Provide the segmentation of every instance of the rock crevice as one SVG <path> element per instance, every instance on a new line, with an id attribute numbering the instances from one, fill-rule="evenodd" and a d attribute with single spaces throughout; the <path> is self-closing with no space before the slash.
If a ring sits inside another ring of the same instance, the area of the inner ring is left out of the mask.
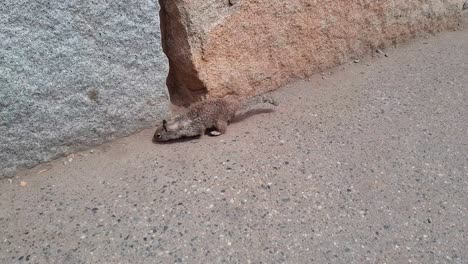
<path id="1" fill-rule="evenodd" d="M 189 34 L 188 29 L 185 25 L 191 25 L 185 10 L 179 10 L 180 6 L 177 1 L 165 0 L 159 0 L 161 8 L 160 12 L 161 34 L 163 49 L 169 60 L 169 71 L 166 85 L 170 87 L 169 92 L 172 102 L 176 104 L 183 104 L 188 101 L 193 101 L 198 95 L 202 95 L 206 93 L 205 85 L 198 77 L 199 73 L 192 60 L 192 47 L 189 42 Z"/>

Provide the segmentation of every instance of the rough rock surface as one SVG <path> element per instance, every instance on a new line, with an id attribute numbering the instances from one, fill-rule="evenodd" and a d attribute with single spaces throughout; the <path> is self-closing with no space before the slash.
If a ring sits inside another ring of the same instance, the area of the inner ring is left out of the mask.
<path id="1" fill-rule="evenodd" d="M 150 0 L 117 2 L 100 0 L 96 1 L 31 1 L 2 0 L 0 6 L 0 176 L 11 175 L 17 168 L 28 167 L 84 147 L 100 143 L 116 136 L 126 135 L 148 126 L 166 112 L 168 102 L 165 81 L 167 74 L 167 61 L 160 44 L 160 30 L 157 1 Z"/>
<path id="2" fill-rule="evenodd" d="M 165 49 L 170 61 L 171 68 L 168 83 L 173 102 L 180 105 L 195 100 L 201 95 L 219 97 L 230 93 L 248 95 L 259 93 L 276 88 L 295 77 L 303 77 L 318 71 L 344 62 L 354 57 L 360 57 L 376 49 L 396 44 L 413 37 L 422 32 L 432 32 L 457 27 L 464 0 L 439 0 L 417 1 L 398 0 L 392 1 L 371 0 L 367 1 L 355 0 L 326 1 L 306 0 L 273 1 L 213 0 L 160 0 Z"/>

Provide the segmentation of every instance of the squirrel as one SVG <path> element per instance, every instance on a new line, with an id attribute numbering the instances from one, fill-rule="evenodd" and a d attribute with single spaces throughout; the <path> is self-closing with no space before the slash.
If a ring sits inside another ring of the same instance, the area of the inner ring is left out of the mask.
<path id="1" fill-rule="evenodd" d="M 188 107 L 185 113 L 169 120 L 163 120 L 161 124 L 157 127 L 156 131 L 153 137 L 153 142 L 160 142 L 183 138 L 199 136 L 204 135 L 207 129 L 215 129 L 209 133 L 212 136 L 218 136 L 226 133 L 227 127 L 229 123 L 235 116 L 238 111 L 246 109 L 257 104 L 268 103 L 275 106 L 279 105 L 276 100 L 265 95 L 260 95 L 245 99 L 238 96 L 227 96 L 223 98 L 213 99 L 209 99 L 195 103 Z"/>

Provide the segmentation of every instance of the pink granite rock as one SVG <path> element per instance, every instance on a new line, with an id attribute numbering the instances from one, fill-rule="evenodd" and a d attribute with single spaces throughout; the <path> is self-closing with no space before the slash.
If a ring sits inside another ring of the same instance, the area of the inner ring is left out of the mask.
<path id="1" fill-rule="evenodd" d="M 375 50 L 413 38 L 424 32 L 435 32 L 458 27 L 463 4 L 463 0 L 435 0 L 417 1 L 397 0 L 393 1 L 371 0 L 328 0 L 324 1 L 308 0 L 267 1 L 263 0 L 160 0 L 163 44 L 170 61 L 170 70 L 168 84 L 172 100 L 175 104 L 187 104 L 204 95 L 211 97 L 219 97 L 229 94 L 252 95 L 272 90 L 295 78 L 302 78 L 322 70 L 345 62 L 353 58 L 358 58 Z"/>

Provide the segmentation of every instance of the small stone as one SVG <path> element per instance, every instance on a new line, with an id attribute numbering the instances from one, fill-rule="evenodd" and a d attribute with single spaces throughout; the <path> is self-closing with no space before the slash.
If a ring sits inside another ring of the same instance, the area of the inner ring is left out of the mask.
<path id="1" fill-rule="evenodd" d="M 380 49 L 378 49 L 375 51 L 379 54 L 381 54 L 385 56 L 386 57 L 388 57 L 388 54 L 384 52 Z"/>
<path id="2" fill-rule="evenodd" d="M 352 62 L 357 63 L 361 62 L 359 61 L 361 60 L 357 60 L 357 59 Z"/>
<path id="3" fill-rule="evenodd" d="M 20 184 L 21 187 L 25 187 L 29 184 L 25 181 L 21 181 Z"/>
<path id="4" fill-rule="evenodd" d="M 51 168 L 47 168 L 45 169 L 44 169 L 38 172 L 37 174 L 41 174 L 49 170 Z"/>
<path id="5" fill-rule="evenodd" d="M 94 150 L 93 150 L 88 151 L 92 154 L 93 152 L 94 154 Z"/>

